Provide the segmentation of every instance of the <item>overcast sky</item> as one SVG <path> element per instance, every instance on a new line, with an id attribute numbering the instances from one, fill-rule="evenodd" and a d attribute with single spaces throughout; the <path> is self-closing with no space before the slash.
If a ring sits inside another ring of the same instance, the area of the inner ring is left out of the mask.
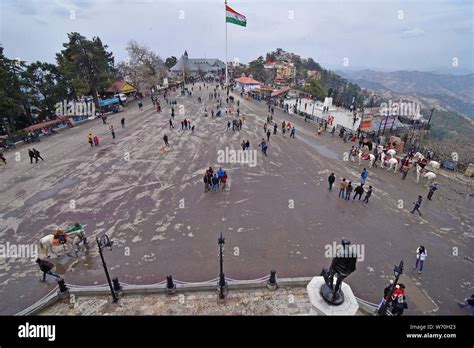
<path id="1" fill-rule="evenodd" d="M 429 70 L 433 68 L 450 68 L 456 61 L 460 69 L 473 70 L 474 14 L 474 0 L 427 1 L 362 0 L 327 1 L 315 0 L 229 0 L 229 5 L 247 17 L 247 28 L 228 24 L 228 58 L 232 61 L 236 58 L 245 63 L 278 47 L 305 57 L 311 57 L 326 67 L 333 69 L 344 68 L 344 62 L 351 68 L 371 68 L 387 70 Z M 0 0 L 0 42 L 7 56 L 32 62 L 37 60 L 55 62 L 55 53 L 62 49 L 62 44 L 67 41 L 67 33 L 76 31 L 89 38 L 98 35 L 114 54 L 117 62 L 126 58 L 126 41 L 133 39 L 150 47 L 163 58 L 173 55 L 179 58 L 186 48 L 191 58 L 225 58 L 225 41 L 224 0 Z"/>

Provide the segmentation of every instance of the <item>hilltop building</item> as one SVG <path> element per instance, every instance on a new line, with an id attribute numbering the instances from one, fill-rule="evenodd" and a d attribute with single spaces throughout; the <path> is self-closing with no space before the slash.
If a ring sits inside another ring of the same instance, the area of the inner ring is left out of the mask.
<path id="1" fill-rule="evenodd" d="M 183 72 L 188 76 L 196 77 L 203 76 L 218 75 L 225 74 L 225 63 L 218 59 L 200 58 L 189 58 L 186 50 L 184 53 L 174 66 L 170 70 L 172 76 L 182 76 Z"/>

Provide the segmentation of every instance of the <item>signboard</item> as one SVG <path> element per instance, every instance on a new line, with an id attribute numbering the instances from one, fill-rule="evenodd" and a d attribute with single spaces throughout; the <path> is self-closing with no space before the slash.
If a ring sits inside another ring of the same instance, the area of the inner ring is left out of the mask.
<path id="1" fill-rule="evenodd" d="M 372 127 L 372 119 L 368 119 L 364 118 L 360 124 L 360 130 L 362 131 L 366 130 L 370 130 Z"/>

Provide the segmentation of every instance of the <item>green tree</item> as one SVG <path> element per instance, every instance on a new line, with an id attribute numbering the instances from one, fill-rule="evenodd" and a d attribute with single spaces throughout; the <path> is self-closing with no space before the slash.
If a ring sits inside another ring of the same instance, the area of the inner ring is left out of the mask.
<path id="1" fill-rule="evenodd" d="M 26 112 L 28 109 L 28 100 L 27 95 L 23 92 L 24 86 L 24 82 L 21 75 L 25 68 L 24 62 L 8 59 L 3 53 L 3 47 L 0 46 L 0 123 L 1 125 L 0 130 L 2 133 L 11 135 L 18 129 L 25 127 L 32 123 L 31 115 Z"/>
<path id="2" fill-rule="evenodd" d="M 264 81 L 265 79 L 264 59 L 262 55 L 255 60 L 250 62 L 249 65 L 249 74 L 252 74 L 254 79 L 261 81 Z"/>
<path id="3" fill-rule="evenodd" d="M 39 120 L 49 119 L 56 113 L 56 104 L 69 99 L 70 95 L 70 90 L 64 77 L 60 72 L 58 67 L 53 64 L 38 61 L 27 66 L 26 70 L 23 74 L 27 88 L 27 92 L 31 99 L 31 103 L 39 109 Z"/>
<path id="4" fill-rule="evenodd" d="M 91 41 L 76 32 L 68 34 L 69 42 L 63 44 L 64 50 L 56 54 L 56 59 L 60 70 L 71 86 L 74 94 L 77 96 L 84 94 L 91 93 L 97 108 L 99 106 L 98 93 L 110 85 L 115 75 L 113 54 L 107 51 L 108 46 L 103 44 L 99 37 L 93 37 Z"/>
<path id="5" fill-rule="evenodd" d="M 314 77 L 311 77 L 307 82 L 305 89 L 306 92 L 309 93 L 315 97 L 319 99 L 322 99 L 327 96 L 327 93 L 324 87 L 322 86 L 320 81 Z"/>

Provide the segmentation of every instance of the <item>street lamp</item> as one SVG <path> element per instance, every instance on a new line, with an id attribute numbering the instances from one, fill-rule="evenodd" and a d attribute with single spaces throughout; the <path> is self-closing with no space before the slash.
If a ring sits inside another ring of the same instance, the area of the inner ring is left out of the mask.
<path id="1" fill-rule="evenodd" d="M 225 300 L 225 292 L 224 292 L 226 285 L 225 276 L 223 270 L 223 249 L 225 242 L 225 238 L 223 238 L 222 233 L 218 239 L 219 251 L 220 265 L 219 286 L 219 300 Z"/>
<path id="2" fill-rule="evenodd" d="M 403 260 L 401 260 L 399 265 L 394 267 L 394 272 L 395 280 L 391 286 L 390 291 L 388 295 L 388 300 L 385 301 L 379 309 L 377 313 L 381 316 L 385 316 L 387 314 L 386 312 L 392 296 L 398 283 L 399 278 L 403 273 L 403 269 L 404 265 Z"/>
<path id="3" fill-rule="evenodd" d="M 108 271 L 102 251 L 103 248 L 107 248 L 110 250 L 112 250 L 113 241 L 110 240 L 108 236 L 105 234 L 99 237 L 96 237 L 97 244 L 99 249 L 99 251 L 108 282 L 111 292 L 113 300 L 113 303 L 117 303 L 118 299 L 113 287 L 112 284 Z"/>

